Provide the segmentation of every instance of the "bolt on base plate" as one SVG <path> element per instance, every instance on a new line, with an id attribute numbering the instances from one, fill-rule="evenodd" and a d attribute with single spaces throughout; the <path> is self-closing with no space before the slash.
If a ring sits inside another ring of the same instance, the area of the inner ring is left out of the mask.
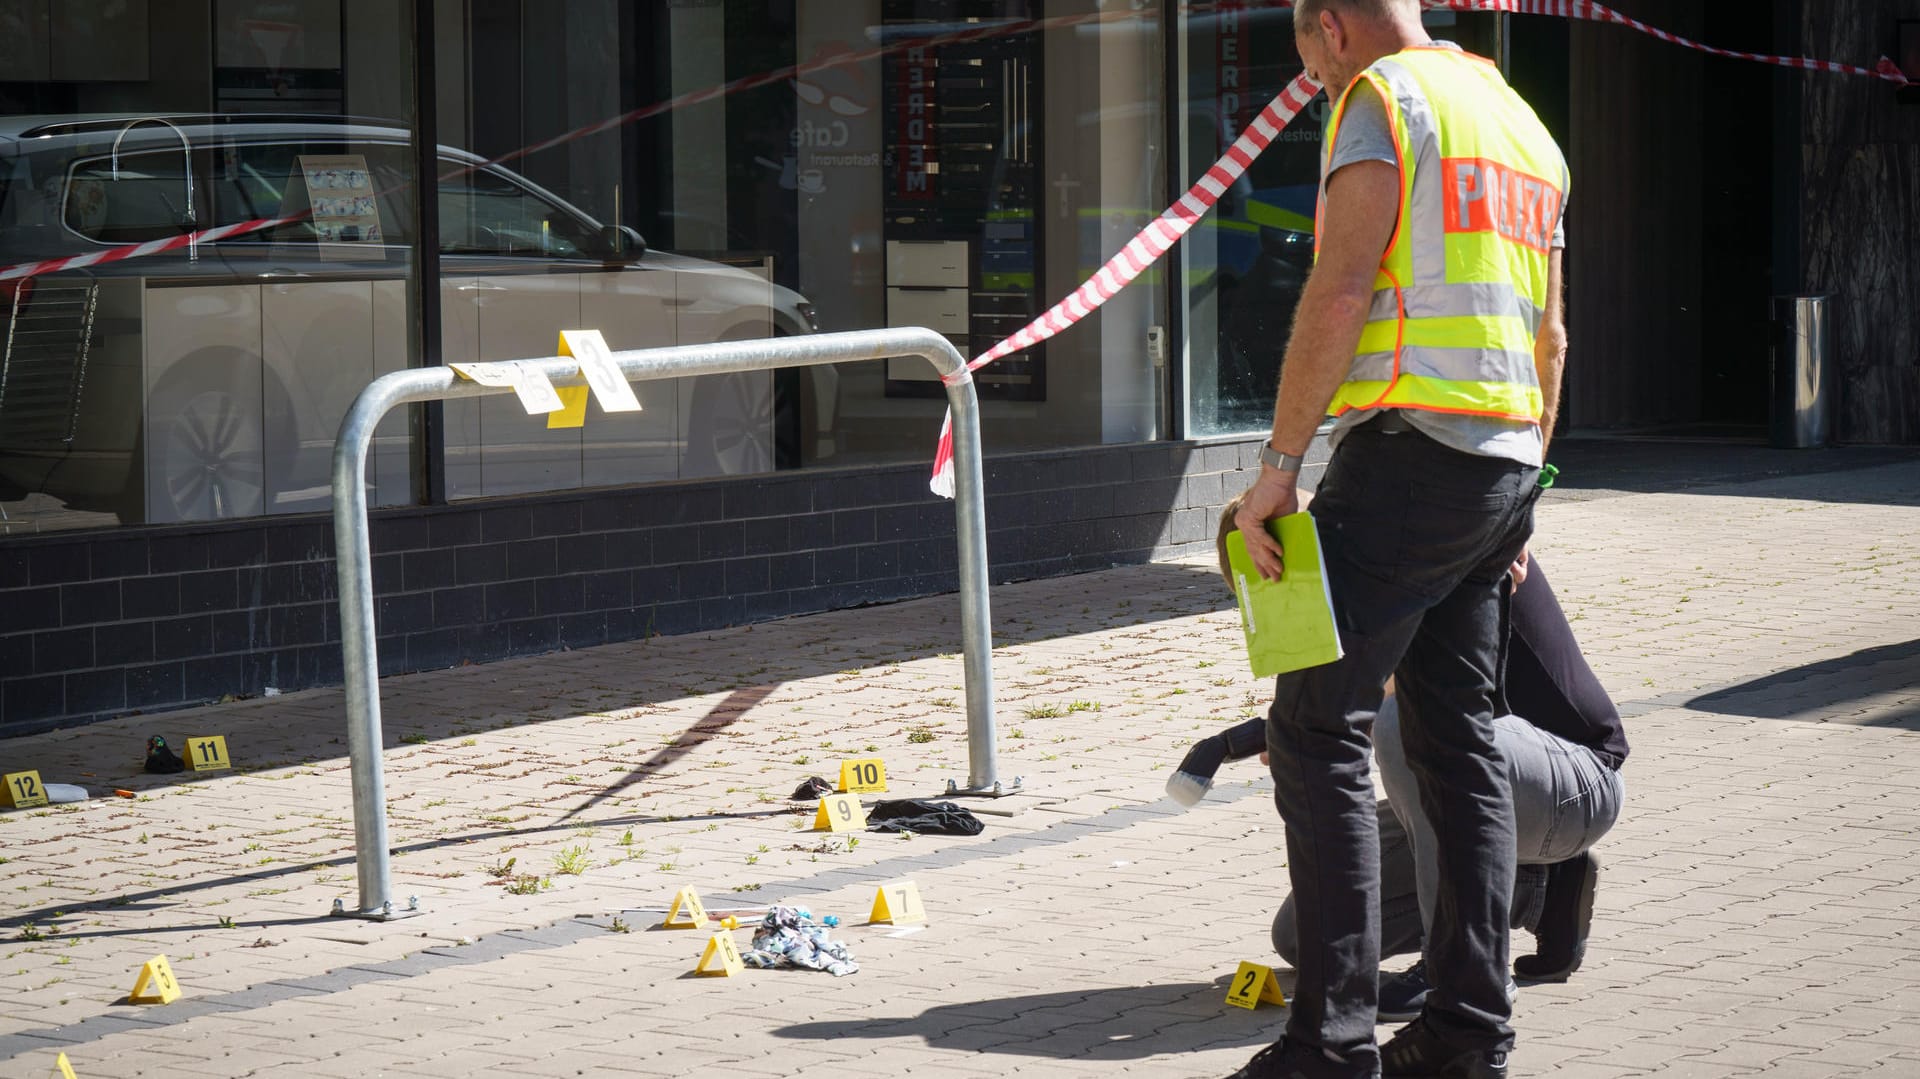
<path id="1" fill-rule="evenodd" d="M 948 780 L 945 794 L 949 797 L 1002 797 L 1023 791 L 1025 786 L 1023 776 L 1015 776 L 1010 784 L 998 780 L 989 786 L 976 786 L 962 787 L 954 780 Z"/>
<path id="2" fill-rule="evenodd" d="M 346 917 L 377 921 L 394 921 L 421 915 L 425 913 L 420 907 L 418 897 L 409 896 L 405 908 L 396 908 L 393 902 L 387 901 L 377 908 L 357 911 L 349 910 L 342 899 L 335 898 L 330 914 L 333 917 Z"/>

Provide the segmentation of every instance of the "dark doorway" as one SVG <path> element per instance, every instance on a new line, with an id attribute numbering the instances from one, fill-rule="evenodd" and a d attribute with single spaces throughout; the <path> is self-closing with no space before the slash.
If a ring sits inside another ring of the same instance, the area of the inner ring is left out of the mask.
<path id="1" fill-rule="evenodd" d="M 1701 420 L 1708 428 L 1759 436 L 1768 419 L 1769 357 L 1769 298 L 1772 292 L 1773 193 L 1773 74 L 1769 67 L 1751 62 L 1709 56 L 1703 58 L 1701 137 L 1705 198 L 1702 204 Z M 1772 20 L 1755 17 L 1752 0 L 1709 0 L 1703 40 L 1718 46 L 1749 52 L 1776 53 Z"/>
<path id="2" fill-rule="evenodd" d="M 1797 227 L 1776 213 L 1775 92 L 1773 70 L 1757 63 L 1707 55 L 1615 25 L 1576 22 L 1567 30 L 1568 146 L 1574 180 L 1569 205 L 1569 327 L 1573 343 L 1562 410 L 1563 427 L 1649 435 L 1747 439 L 1764 437 L 1769 395 L 1769 297 L 1792 287 L 1774 281 L 1775 243 Z M 1752 1 L 1719 0 L 1679 7 L 1642 0 L 1622 0 L 1622 9 L 1660 28 L 1716 46 L 1762 53 L 1782 52 L 1773 18 L 1755 17 Z M 1528 66 L 1550 78 L 1550 62 L 1516 46 L 1516 78 Z"/>

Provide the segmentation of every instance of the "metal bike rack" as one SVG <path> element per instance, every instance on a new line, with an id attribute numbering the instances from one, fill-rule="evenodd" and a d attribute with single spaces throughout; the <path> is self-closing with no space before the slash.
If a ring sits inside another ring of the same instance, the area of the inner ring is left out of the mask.
<path id="1" fill-rule="evenodd" d="M 949 794 L 1004 794 L 997 772 L 984 497 L 977 394 L 964 359 L 944 336 L 923 328 L 902 328 L 619 352 L 611 356 L 629 382 L 918 356 L 927 359 L 944 378 L 952 413 L 958 548 L 970 772 L 968 788 L 949 787 Z M 343 420 L 333 454 L 332 490 L 360 902 L 357 912 L 336 901 L 334 913 L 383 920 L 417 913 L 417 901 L 398 908 L 393 901 L 383 771 L 383 747 L 365 471 L 372 435 L 381 419 L 397 405 L 513 393 L 510 387 L 492 387 L 461 379 L 450 367 L 401 370 L 377 378 L 358 395 Z M 577 359 L 552 357 L 528 360 L 556 386 L 584 386 Z"/>

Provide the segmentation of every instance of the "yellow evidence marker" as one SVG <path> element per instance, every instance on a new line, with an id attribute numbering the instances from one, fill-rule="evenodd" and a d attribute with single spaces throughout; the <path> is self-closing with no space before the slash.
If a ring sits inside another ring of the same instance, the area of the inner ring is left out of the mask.
<path id="1" fill-rule="evenodd" d="M 5 774 L 0 780 L 0 797 L 9 807 L 18 809 L 47 805 L 47 798 L 37 770 Z"/>
<path id="2" fill-rule="evenodd" d="M 1230 1005 L 1250 1010 L 1256 1009 L 1259 1003 L 1266 1002 L 1286 1006 L 1286 1000 L 1272 968 L 1247 961 L 1242 961 L 1232 979 L 1225 1000 Z"/>
<path id="3" fill-rule="evenodd" d="M 869 918 L 869 924 L 903 924 L 927 921 L 927 915 L 916 885 L 911 881 L 900 881 L 879 886 Z"/>
<path id="4" fill-rule="evenodd" d="M 866 827 L 866 817 L 858 798 L 850 794 L 838 794 L 821 797 L 812 830 L 837 832 L 850 831 L 863 831 Z"/>
<path id="5" fill-rule="evenodd" d="M 883 792 L 888 789 L 884 762 L 877 758 L 846 760 L 842 762 L 838 790 L 842 792 L 862 793 L 873 792 Z"/>
<path id="6" fill-rule="evenodd" d="M 223 736 L 203 736 L 189 739 L 187 743 L 187 762 L 190 769 L 197 772 L 229 769 L 232 765 Z"/>
<path id="7" fill-rule="evenodd" d="M 587 386 L 554 388 L 562 403 L 562 409 L 548 414 L 548 428 L 583 427 L 586 417 L 586 404 L 590 393 L 605 412 L 640 411 L 642 407 L 626 378 L 613 359 L 610 349 L 599 330 L 564 330 L 559 334 L 558 355 L 576 359 Z"/>
<path id="8" fill-rule="evenodd" d="M 163 953 L 154 957 L 143 964 L 135 984 L 128 997 L 129 1002 L 166 1004 L 178 999 L 182 993 Z"/>
<path id="9" fill-rule="evenodd" d="M 708 917 L 694 888 L 689 886 L 681 888 L 675 895 L 661 928 L 700 928 L 706 925 Z"/>
<path id="10" fill-rule="evenodd" d="M 557 411 L 547 413 L 547 429 L 581 428 L 585 426 L 586 412 L 591 390 L 589 385 L 582 386 L 554 387 L 554 391 L 562 402 L 562 407 Z M 569 340 L 567 331 L 561 331 L 557 353 L 562 356 L 577 358 Z"/>
<path id="11" fill-rule="evenodd" d="M 561 408 L 546 414 L 547 429 L 584 428 L 590 392 L 590 386 L 553 386 L 555 393 L 563 403 Z"/>
<path id="12" fill-rule="evenodd" d="M 701 975 L 730 977 L 741 972 L 745 967 L 730 931 L 723 931 L 711 935 L 694 973 Z M 717 966 L 710 966 L 717 959 Z"/>
<path id="13" fill-rule="evenodd" d="M 62 1079 L 78 1079 L 65 1053 L 61 1052 L 57 1057 L 55 1063 L 55 1074 Z"/>

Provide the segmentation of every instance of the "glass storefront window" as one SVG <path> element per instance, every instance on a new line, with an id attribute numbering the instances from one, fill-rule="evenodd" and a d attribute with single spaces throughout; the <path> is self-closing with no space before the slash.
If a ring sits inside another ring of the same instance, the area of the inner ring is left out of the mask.
<path id="1" fill-rule="evenodd" d="M 1176 252 L 1186 293 L 1186 432 L 1195 437 L 1253 434 L 1270 428 L 1282 361 L 1295 309 L 1313 262 L 1314 215 L 1328 101 L 1323 93 L 1271 145 Z M 1217 159 L 1258 112 L 1304 70 L 1295 47 L 1291 10 L 1229 0 L 1190 6 L 1180 18 L 1180 47 L 1185 58 L 1183 173 L 1191 182 Z M 1424 17 L 1430 34 L 1483 55 L 1498 56 L 1499 16 L 1429 12 Z"/>
<path id="2" fill-rule="evenodd" d="M 407 12 L 369 0 L 203 0 L 152 10 L 146 0 L 113 5 L 52 5 L 48 20 L 29 19 L 6 46 L 21 60 L 0 77 L 0 268 L 60 259 L 60 268 L 0 284 L 0 532 L 221 519 L 326 508 L 331 443 L 348 403 L 373 376 L 406 366 L 410 153 L 404 121 L 347 120 L 348 115 L 402 117 L 408 114 Z M 412 480 L 404 415 L 381 428 L 371 478 L 378 505 L 408 502 Z M 183 241 L 203 230 L 290 214 L 301 219 L 280 226 L 87 264 L 86 259 L 154 241 Z"/>
<path id="3" fill-rule="evenodd" d="M 475 81 L 465 148 L 493 159 L 548 142 L 507 165 L 605 221 L 616 210 L 645 237 L 648 252 L 619 274 L 582 274 L 576 290 L 549 279 L 541 302 L 504 293 L 449 299 L 447 341 L 484 358 L 507 358 L 579 317 L 623 348 L 913 324 L 939 329 L 968 357 L 985 351 L 1066 294 L 1165 205 L 1164 29 L 1153 10 L 1114 12 L 1096 0 L 1040 5 L 1029 0 L 678 0 L 661 6 L 602 0 L 553 11 L 510 0 L 475 3 L 466 53 L 498 77 Z M 938 382 L 914 360 L 642 386 L 640 427 L 623 417 L 570 434 L 529 431 L 510 401 L 449 408 L 448 482 L 456 495 L 927 458 L 944 404 Z M 1155 275 L 1073 331 L 980 373 L 989 452 L 1156 438 L 1164 425 L 1165 378 L 1146 353 L 1149 327 L 1167 323 L 1164 276 Z M 565 42 L 571 51 L 562 91 L 536 98 L 516 89 Z M 495 346 L 488 305 L 510 305 L 527 341 Z M 648 107 L 719 86 L 729 91 L 655 112 Z M 641 115 L 616 129 L 582 132 L 623 109 Z M 615 308 L 600 302 L 607 289 L 624 297 Z"/>
<path id="4" fill-rule="evenodd" d="M 130 0 L 75 23 L 60 4 L 24 2 L 49 13 L 9 40 L 0 86 L 0 267 L 109 254 L 0 285 L 0 531 L 199 521 L 326 509 L 331 440 L 350 400 L 373 376 L 413 364 L 410 264 L 438 260 L 442 363 L 553 354 L 561 329 L 595 328 L 620 349 L 904 325 L 933 326 L 970 357 L 988 349 L 1070 292 L 1167 205 L 1166 30 L 1157 5 L 1075 0 L 500 0 L 180 0 Z M 645 384 L 640 415 L 591 415 L 585 429 L 551 430 L 509 398 L 447 404 L 439 446 L 410 446 L 405 415 L 390 416 L 374 445 L 374 503 L 409 502 L 425 454 L 441 454 L 450 498 L 930 458 L 943 403 L 937 380 L 911 362 Z M 979 373 L 988 452 L 1148 440 L 1162 435 L 1172 403 L 1149 341 L 1171 323 L 1169 276 L 1159 267 L 1079 326 Z M 434 8 L 439 250 L 415 252 L 410 41 L 414 3 Z M 187 244 L 203 230 L 278 217 L 292 221 Z M 131 244 L 171 244 L 122 259 Z"/>

